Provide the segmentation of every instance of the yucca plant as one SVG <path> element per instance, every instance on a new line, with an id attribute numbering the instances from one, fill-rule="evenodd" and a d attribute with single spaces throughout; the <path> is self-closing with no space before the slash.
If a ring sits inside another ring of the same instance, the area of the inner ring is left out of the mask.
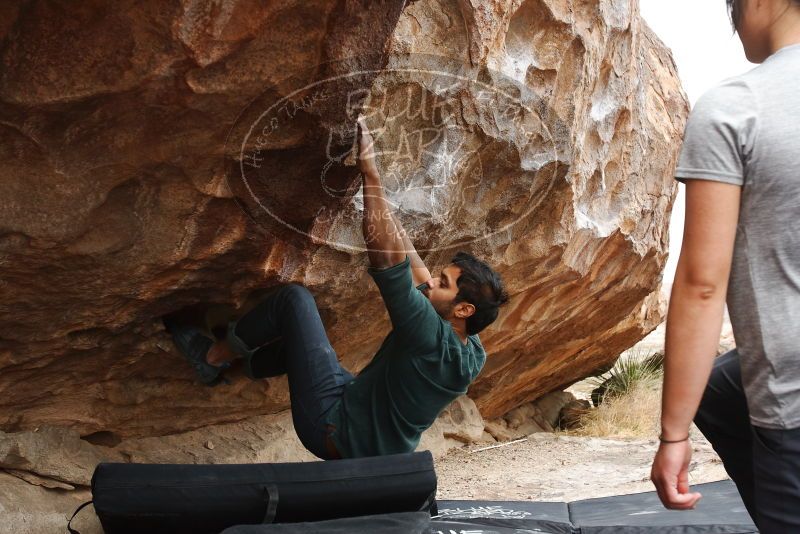
<path id="1" fill-rule="evenodd" d="M 645 354 L 635 352 L 620 357 L 608 373 L 598 376 L 594 381 L 596 386 L 590 396 L 595 407 L 602 403 L 606 396 L 614 397 L 624 395 L 632 390 L 634 386 L 644 381 L 657 379 L 662 374 L 664 357 L 662 352 L 649 353 Z"/>

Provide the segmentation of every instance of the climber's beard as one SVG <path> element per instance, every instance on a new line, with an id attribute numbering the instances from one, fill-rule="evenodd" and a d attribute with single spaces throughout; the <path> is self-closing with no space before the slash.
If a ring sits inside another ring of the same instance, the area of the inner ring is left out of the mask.
<path id="1" fill-rule="evenodd" d="M 429 299 L 435 310 L 440 317 L 445 320 L 449 320 L 453 316 L 453 312 L 455 305 L 455 299 L 445 300 L 433 300 L 427 295 Z"/>

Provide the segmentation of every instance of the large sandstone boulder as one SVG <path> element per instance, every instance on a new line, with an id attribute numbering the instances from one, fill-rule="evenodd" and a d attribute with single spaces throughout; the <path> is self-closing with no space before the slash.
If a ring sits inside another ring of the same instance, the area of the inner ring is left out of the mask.
<path id="1" fill-rule="evenodd" d="M 675 191 L 672 172 L 688 108 L 669 53 L 639 18 L 636 0 L 425 0 L 339 1 L 159 0 L 76 3 L 9 0 L 0 9 L 0 431 L 32 431 L 39 426 L 68 427 L 93 443 L 112 445 L 122 439 L 164 435 L 281 411 L 289 405 L 285 378 L 207 388 L 197 385 L 162 329 L 161 315 L 207 304 L 240 308 L 261 290 L 290 281 L 304 283 L 315 294 L 333 344 L 346 367 L 356 371 L 367 363 L 388 329 L 388 319 L 368 275 L 360 237 L 358 175 L 349 152 L 355 115 L 363 111 L 379 133 L 380 163 L 401 216 L 432 268 L 442 267 L 459 247 L 483 256 L 503 274 L 513 298 L 499 320 L 482 338 L 491 356 L 470 394 L 485 418 L 494 418 L 604 367 L 663 320 L 656 300 L 667 252 L 667 225 Z M 263 130 L 281 112 L 277 130 Z"/>

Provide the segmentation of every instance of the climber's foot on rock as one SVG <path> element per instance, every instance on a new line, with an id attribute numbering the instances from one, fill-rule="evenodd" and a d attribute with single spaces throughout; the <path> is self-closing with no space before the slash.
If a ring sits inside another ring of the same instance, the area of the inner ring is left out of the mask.
<path id="1" fill-rule="evenodd" d="M 215 342 L 208 351 L 206 358 L 207 363 L 214 366 L 223 366 L 231 362 L 239 356 L 234 353 L 225 340 L 221 340 Z"/>
<path id="2" fill-rule="evenodd" d="M 174 342 L 179 351 L 189 363 L 193 369 L 197 377 L 203 384 L 211 386 L 218 384 L 222 379 L 222 371 L 230 366 L 229 361 L 221 361 L 217 360 L 221 355 L 215 351 L 214 360 L 218 365 L 212 365 L 207 358 L 211 349 L 215 344 L 210 338 L 206 337 L 199 328 L 187 325 L 181 325 L 165 319 L 164 323 Z"/>

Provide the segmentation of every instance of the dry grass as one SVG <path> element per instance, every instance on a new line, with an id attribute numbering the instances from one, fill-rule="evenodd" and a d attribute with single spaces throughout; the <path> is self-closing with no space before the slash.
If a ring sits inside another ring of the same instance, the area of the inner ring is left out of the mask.
<path id="1" fill-rule="evenodd" d="M 660 425 L 661 393 L 661 377 L 652 377 L 647 379 L 637 380 L 624 395 L 608 396 L 600 406 L 588 410 L 581 422 L 581 427 L 570 432 L 575 435 L 605 437 L 649 439 L 658 437 Z"/>

